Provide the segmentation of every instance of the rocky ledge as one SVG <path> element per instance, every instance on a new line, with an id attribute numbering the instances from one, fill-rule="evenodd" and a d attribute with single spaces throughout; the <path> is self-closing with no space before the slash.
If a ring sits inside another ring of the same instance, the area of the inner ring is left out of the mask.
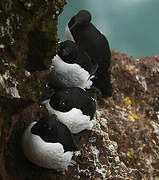
<path id="1" fill-rule="evenodd" d="M 87 131 L 81 132 L 78 136 L 83 136 L 78 150 L 73 157 L 76 162 L 76 165 L 69 167 L 68 171 L 64 173 L 58 173 L 54 171 L 40 168 L 28 162 L 25 158 L 21 150 L 20 141 L 23 130 L 30 122 L 34 121 L 47 114 L 46 108 L 41 107 L 39 103 L 27 104 L 22 111 L 16 113 L 11 113 L 9 118 L 5 114 L 1 114 L 2 119 L 10 119 L 5 124 L 3 120 L 0 123 L 0 147 L 0 160 L 1 164 L 0 179 L 7 180 L 52 180 L 56 179 L 63 180 L 72 180 L 79 179 L 83 180 L 88 179 L 96 180 L 111 179 L 137 180 L 144 179 L 152 179 L 157 180 L 159 177 L 159 96 L 159 56 L 149 57 L 142 57 L 137 59 L 113 50 L 112 53 L 112 62 L 111 66 L 112 76 L 112 82 L 114 90 L 112 98 L 103 99 L 97 89 L 92 89 L 90 92 L 97 102 L 96 124 L 92 131 Z M 7 108 L 12 108 L 12 102 L 22 109 L 20 100 L 15 98 L 6 100 L 4 97 L 4 103 L 2 98 L 1 103 L 9 104 Z M 44 72 L 40 72 L 35 76 L 39 79 L 43 78 Z"/>

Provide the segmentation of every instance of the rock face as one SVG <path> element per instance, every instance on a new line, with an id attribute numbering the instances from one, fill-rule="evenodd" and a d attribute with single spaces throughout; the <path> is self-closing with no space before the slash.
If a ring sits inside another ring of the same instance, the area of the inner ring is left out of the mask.
<path id="1" fill-rule="evenodd" d="M 96 124 L 92 131 L 84 131 L 78 134 L 76 138 L 83 136 L 78 150 L 73 157 L 77 164 L 69 168 L 66 173 L 58 173 L 53 170 L 49 170 L 37 167 L 26 160 L 21 149 L 21 140 L 22 134 L 25 128 L 30 122 L 35 121 L 48 114 L 47 110 L 39 104 L 41 101 L 49 97 L 54 92 L 46 88 L 46 81 L 48 72 L 49 61 L 56 53 L 58 49 L 57 36 L 57 18 L 63 7 L 66 1 L 56 0 L 58 1 L 41 0 L 37 1 L 31 0 L 1 0 L 0 3 L 0 98 L 0 180 L 75 180 L 79 179 L 84 180 L 89 179 L 93 180 L 118 179 L 136 180 L 145 179 L 159 179 L 159 81 L 159 56 L 151 57 L 142 57 L 137 59 L 113 50 L 111 63 L 112 81 L 114 92 L 112 97 L 103 100 L 98 90 L 91 88 L 90 93 L 97 101 Z"/>
<path id="2" fill-rule="evenodd" d="M 159 105 L 159 85 L 158 81 L 159 77 L 159 56 L 151 57 L 142 57 L 139 59 L 134 59 L 126 54 L 122 54 L 113 50 L 111 67 L 112 73 L 112 82 L 114 89 L 113 97 L 106 99 L 102 99 L 100 94 L 97 89 L 92 89 L 90 92 L 93 97 L 97 100 L 96 124 L 92 131 L 84 131 L 76 136 L 83 136 L 78 150 L 73 157 L 76 162 L 75 166 L 69 167 L 68 171 L 63 174 L 55 172 L 54 170 L 49 170 L 37 167 L 26 160 L 21 150 L 20 139 L 24 129 L 30 122 L 34 121 L 47 114 L 47 110 L 38 103 L 26 104 L 26 108 L 19 112 L 10 114 L 10 118 L 5 123 L 0 122 L 0 126 L 3 131 L 0 131 L 1 146 L 0 151 L 0 159 L 1 165 L 0 169 L 1 179 L 10 180 L 22 180 L 26 179 L 37 180 L 51 180 L 58 179 L 63 180 L 67 179 L 72 180 L 79 179 L 83 180 L 88 179 L 96 180 L 111 179 L 130 179 L 134 180 L 147 179 L 159 179 Z M 39 72 L 36 76 L 40 79 L 44 76 L 40 75 L 45 72 Z M 6 98 L 4 102 L 6 102 L 11 104 L 14 99 L 6 101 Z M 21 106 L 20 102 L 17 101 L 17 108 Z M 2 114 L 4 120 L 6 114 Z"/>
<path id="3" fill-rule="evenodd" d="M 66 2 L 66 0 L 61 1 L 61 0 L 52 1 L 48 0 L 37 0 L 39 1 L 33 0 L 1 0 L 0 5 L 0 50 L 1 58 L 5 58 L 8 61 L 14 62 L 19 61 L 23 61 L 23 62 L 29 71 L 33 71 L 46 69 L 48 67 L 50 58 L 56 54 L 57 40 L 58 39 L 57 34 L 57 20 L 58 16 L 62 10 Z"/>

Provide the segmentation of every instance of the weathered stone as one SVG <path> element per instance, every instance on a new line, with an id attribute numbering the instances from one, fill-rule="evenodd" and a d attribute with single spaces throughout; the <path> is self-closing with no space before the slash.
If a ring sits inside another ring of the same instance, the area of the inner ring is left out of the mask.
<path id="1" fill-rule="evenodd" d="M 83 180 L 88 179 L 94 180 L 113 179 L 135 180 L 146 179 L 159 179 L 159 152 L 159 85 L 158 81 L 159 77 L 159 56 L 151 57 L 142 57 L 137 59 L 113 50 L 112 55 L 111 69 L 112 73 L 112 82 L 114 90 L 113 97 L 104 100 L 97 89 L 91 89 L 90 93 L 97 101 L 96 124 L 92 131 L 84 131 L 76 136 L 77 140 L 81 136 L 83 137 L 79 146 L 79 151 L 75 153 L 73 158 L 76 162 L 76 165 L 71 167 L 64 173 L 58 173 L 53 170 L 49 170 L 42 168 L 36 166 L 26 160 L 21 149 L 21 137 L 24 129 L 30 122 L 35 121 L 48 114 L 45 108 L 40 105 L 41 101 L 47 98 L 54 92 L 46 87 L 47 76 L 50 70 L 43 70 L 49 67 L 50 60 L 55 54 L 58 48 L 57 39 L 57 18 L 63 7 L 66 1 L 24 0 L 1 0 L 0 5 L 0 88 L 0 165 L 0 179 L 7 180 L 58 180 L 74 180 L 79 179 Z M 17 91 L 14 89 L 16 84 Z M 40 41 L 40 44 L 35 43 Z"/>
<path id="2" fill-rule="evenodd" d="M 99 179 L 130 179 L 135 180 L 157 178 L 159 173 L 158 169 L 159 129 L 159 123 L 158 125 L 159 116 L 158 97 L 159 99 L 157 79 L 159 78 L 159 57 L 154 57 L 150 58 L 146 57 L 142 57 L 140 60 L 136 60 L 124 54 L 112 51 L 112 63 L 111 67 L 112 71 L 112 81 L 114 89 L 113 97 L 106 99 L 102 99 L 99 92 L 92 88 L 92 95 L 96 98 L 98 106 L 97 107 L 96 120 L 97 122 L 92 131 L 83 131 L 75 137 L 83 136 L 79 146 L 79 151 L 75 153 L 73 158 L 76 162 L 75 166 L 69 168 L 65 174 L 55 172 L 54 170 L 49 170 L 37 167 L 26 160 L 20 148 L 20 142 L 19 140 L 25 126 L 31 122 L 47 114 L 45 109 L 37 104 L 28 107 L 16 115 L 12 114 L 10 118 L 10 125 L 7 125 L 5 133 L 7 133 L 5 147 L 1 152 L 0 156 L 2 159 L 2 153 L 5 163 L 2 168 L 3 175 L 6 174 L 5 179 L 18 179 L 16 180 L 30 179 L 34 180 L 39 179 L 49 179 L 51 180 L 58 179 L 62 180 L 67 179 L 90 179 L 94 180 Z M 43 71 L 36 74 L 39 79 L 43 79 L 43 78 L 47 72 Z"/>

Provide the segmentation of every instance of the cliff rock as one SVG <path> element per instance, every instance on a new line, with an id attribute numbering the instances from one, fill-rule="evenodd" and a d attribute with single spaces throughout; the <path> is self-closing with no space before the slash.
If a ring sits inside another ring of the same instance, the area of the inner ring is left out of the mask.
<path id="1" fill-rule="evenodd" d="M 57 1 L 43 0 L 38 1 L 34 0 L 17 0 L 13 1 L 3 0 L 0 3 L 0 67 L 0 165 L 0 180 L 69 180 L 74 180 L 79 179 L 84 180 L 89 179 L 93 180 L 118 179 L 129 180 L 152 179 L 156 180 L 159 179 L 159 84 L 159 56 L 149 57 L 143 57 L 136 59 L 125 54 L 112 50 L 111 69 L 112 83 L 114 91 L 112 97 L 105 99 L 102 98 L 100 93 L 97 89 L 93 88 L 88 92 L 97 100 L 96 124 L 91 131 L 84 131 L 77 135 L 82 137 L 79 147 L 79 151 L 75 152 L 73 158 L 77 164 L 71 167 L 64 173 L 58 173 L 55 171 L 37 167 L 25 159 L 21 147 L 21 139 L 23 131 L 30 122 L 35 121 L 48 114 L 47 110 L 41 105 L 41 101 L 45 99 L 54 92 L 46 87 L 47 74 L 51 58 L 55 55 L 58 49 L 57 26 L 57 18 L 63 7 L 66 2 L 58 0 Z"/>
<path id="2" fill-rule="evenodd" d="M 26 160 L 21 150 L 20 141 L 21 136 L 24 129 L 29 123 L 47 114 L 47 110 L 38 103 L 34 103 L 29 105 L 20 112 L 10 116 L 10 123 L 5 126 L 5 142 L 3 152 L 1 151 L 0 157 L 4 163 L 1 167 L 1 174 L 4 179 L 15 179 L 17 180 L 30 179 L 34 180 L 39 179 L 48 179 L 52 180 L 57 179 L 96 179 L 131 179 L 135 180 L 142 179 L 157 179 L 159 176 L 158 166 L 159 160 L 158 148 L 159 150 L 159 108 L 158 104 L 159 100 L 159 86 L 158 82 L 159 74 L 159 56 L 151 57 L 142 57 L 137 59 L 113 50 L 112 55 L 111 72 L 112 70 L 112 82 L 114 90 L 112 97 L 107 99 L 102 98 L 98 90 L 92 88 L 91 93 L 97 101 L 96 124 L 92 131 L 83 131 L 78 136 L 83 136 L 78 150 L 74 155 L 73 159 L 76 161 L 76 165 L 69 167 L 68 171 L 64 173 L 58 173 L 53 170 L 48 170 L 35 166 Z M 3 137 L 3 132 L 1 132 L 1 140 Z M 4 126 L 6 124 L 0 124 Z"/>

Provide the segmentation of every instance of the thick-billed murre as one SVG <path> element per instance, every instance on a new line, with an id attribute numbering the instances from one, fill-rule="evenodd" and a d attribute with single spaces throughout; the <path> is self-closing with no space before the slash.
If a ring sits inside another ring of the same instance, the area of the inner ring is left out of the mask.
<path id="1" fill-rule="evenodd" d="M 44 101 L 43 103 L 46 107 L 49 113 L 52 114 L 56 114 L 59 121 L 60 121 L 68 127 L 72 133 L 76 134 L 86 129 L 91 130 L 94 124 L 95 124 L 95 120 L 93 119 L 96 111 L 96 103 L 94 99 L 84 90 L 80 88 L 76 87 L 71 87 L 73 88 L 66 88 L 59 90 L 49 99 Z"/>
<path id="2" fill-rule="evenodd" d="M 86 52 L 81 49 L 77 44 L 71 41 L 68 40 L 60 43 L 60 48 L 59 52 L 52 60 L 52 68 L 49 79 L 49 86 L 55 88 L 55 89 L 59 88 L 68 87 L 79 87 L 85 89 L 89 89 L 91 86 L 93 82 L 92 83 L 92 79 L 98 67 L 98 65 L 97 64 L 93 65 L 91 61 L 91 59 Z"/>
<path id="3" fill-rule="evenodd" d="M 87 52 L 91 59 L 94 64 L 98 63 L 98 69 L 96 75 L 98 77 L 93 79 L 93 85 L 99 89 L 104 97 L 108 97 L 112 95 L 112 91 L 111 78 L 110 69 L 111 53 L 108 41 L 104 35 L 91 23 L 91 15 L 89 11 L 85 10 L 81 10 L 74 16 L 71 19 L 66 27 L 65 34 L 66 32 L 66 38 L 69 40 L 76 42 L 83 50 Z"/>
<path id="4" fill-rule="evenodd" d="M 22 146 L 24 154 L 28 160 L 37 165 L 41 167 L 47 168 L 50 169 L 54 169 L 58 171 L 63 171 L 67 170 L 68 166 L 73 164 L 73 160 L 72 162 L 73 151 L 77 151 L 77 147 L 70 131 L 65 125 L 55 119 L 51 117 L 45 117 L 40 119 L 40 120 L 36 122 L 32 122 L 24 131 L 22 138 Z"/>

